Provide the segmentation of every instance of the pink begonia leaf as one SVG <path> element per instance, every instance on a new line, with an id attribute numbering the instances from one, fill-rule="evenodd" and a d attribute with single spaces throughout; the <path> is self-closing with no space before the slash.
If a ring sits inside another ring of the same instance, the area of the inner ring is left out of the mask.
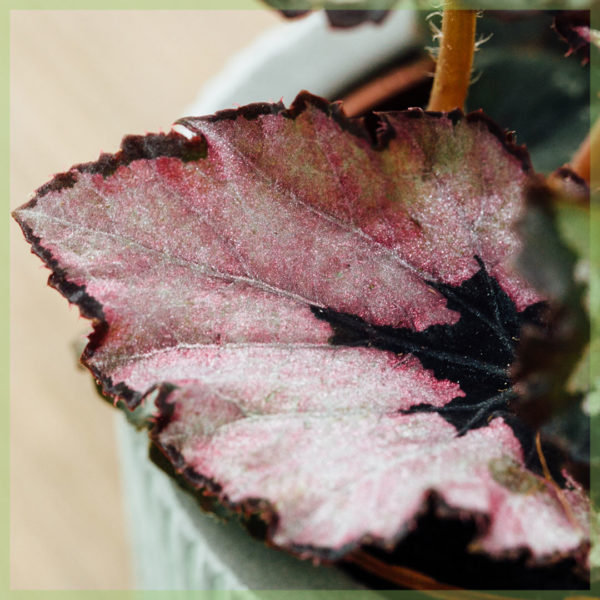
<path id="1" fill-rule="evenodd" d="M 210 491 L 231 507 L 267 506 L 271 521 L 269 541 L 305 556 L 341 557 L 349 550 L 370 541 L 388 545 L 400 539 L 412 526 L 433 492 L 455 513 L 483 516 L 474 547 L 495 557 L 527 553 L 539 564 L 574 555 L 583 564 L 588 540 L 585 494 L 573 484 L 561 492 L 527 468 L 526 444 L 512 413 L 509 371 L 522 323 L 534 317 L 541 297 L 512 267 L 521 245 L 516 229 L 532 174 L 527 154 L 482 114 L 430 114 L 417 110 L 376 115 L 375 124 L 348 120 L 338 107 L 303 92 L 288 110 L 280 104 L 262 104 L 181 121 L 191 138 L 177 133 L 125 138 L 121 151 L 57 176 L 14 214 L 35 251 L 53 271 L 49 281 L 95 323 L 83 360 L 108 394 L 134 408 L 158 390 L 153 441 L 196 488 Z"/>

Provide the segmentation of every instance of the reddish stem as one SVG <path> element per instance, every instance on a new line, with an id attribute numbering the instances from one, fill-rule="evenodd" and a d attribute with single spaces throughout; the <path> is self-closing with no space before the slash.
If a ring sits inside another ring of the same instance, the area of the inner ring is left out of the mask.
<path id="1" fill-rule="evenodd" d="M 423 57 L 410 64 L 399 67 L 382 76 L 375 79 L 357 90 L 350 93 L 343 100 L 345 113 L 351 117 L 360 115 L 385 100 L 425 80 L 433 70 L 435 65 L 432 59 L 428 57 Z"/>
<path id="2" fill-rule="evenodd" d="M 572 170 L 589 184 L 591 183 L 592 167 L 592 159 L 594 162 L 595 179 L 600 180 L 600 146 L 600 119 L 598 119 L 574 156 L 570 164 Z M 597 181 L 592 187 L 598 187 Z"/>
<path id="3" fill-rule="evenodd" d="M 476 11 L 470 10 L 456 10 L 453 6 L 454 2 L 448 1 L 443 14 L 440 48 L 428 110 L 445 112 L 458 108 L 463 108 L 469 86 L 475 46 L 476 16 Z"/>

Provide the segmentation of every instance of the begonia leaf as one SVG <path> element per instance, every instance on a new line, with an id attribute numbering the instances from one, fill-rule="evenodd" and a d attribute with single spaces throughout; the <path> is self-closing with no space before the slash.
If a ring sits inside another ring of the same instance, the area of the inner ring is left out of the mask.
<path id="1" fill-rule="evenodd" d="M 304 556 L 339 559 L 362 543 L 396 544 L 411 528 L 433 493 L 453 514 L 478 516 L 479 530 L 470 548 L 493 557 L 528 556 L 538 566 L 568 557 L 584 570 L 589 541 L 586 494 L 570 478 L 564 490 L 528 469 L 529 444 L 510 407 L 515 397 L 509 374 L 522 324 L 537 320 L 544 297 L 518 273 L 514 260 L 523 246 L 517 230 L 530 184 L 535 178 L 526 152 L 481 113 L 426 113 L 420 110 L 380 114 L 364 121 L 346 119 L 339 106 L 302 93 L 288 110 L 282 104 L 258 104 L 179 122 L 188 132 L 125 138 L 120 152 L 73 168 L 45 185 L 15 215 L 33 249 L 53 271 L 49 281 L 95 323 L 83 359 L 107 394 L 133 408 L 155 397 L 157 412 L 150 437 L 198 494 L 210 493 L 226 506 L 257 514 L 268 522 L 267 540 Z"/>

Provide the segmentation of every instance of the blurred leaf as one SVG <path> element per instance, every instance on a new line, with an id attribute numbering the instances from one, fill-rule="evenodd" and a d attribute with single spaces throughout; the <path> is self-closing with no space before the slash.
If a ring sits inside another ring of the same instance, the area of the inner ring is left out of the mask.
<path id="1" fill-rule="evenodd" d="M 471 86 L 467 100 L 467 109 L 474 110 L 481 108 L 503 126 L 517 131 L 518 141 L 527 145 L 535 170 L 546 173 L 551 172 L 569 161 L 589 131 L 589 69 L 581 66 L 578 62 L 564 58 L 564 48 L 551 28 L 552 16 L 544 13 L 522 16 L 513 13 L 509 22 L 507 14 L 485 13 L 478 25 L 478 30 L 482 36 L 493 34 L 491 39 L 483 45 L 475 57 L 475 75 L 478 79 Z"/>
<path id="2" fill-rule="evenodd" d="M 590 58 L 590 43 L 597 43 L 596 36 L 598 35 L 590 29 L 590 16 L 588 11 L 561 11 L 554 19 L 553 27 L 559 35 L 569 46 L 565 56 L 576 54 L 581 60 L 582 64 L 586 64 Z"/>

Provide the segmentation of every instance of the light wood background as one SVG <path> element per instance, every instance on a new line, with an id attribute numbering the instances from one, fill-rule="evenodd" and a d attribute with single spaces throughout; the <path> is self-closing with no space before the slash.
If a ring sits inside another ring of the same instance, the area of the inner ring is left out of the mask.
<path id="1" fill-rule="evenodd" d="M 115 411 L 96 396 L 90 375 L 77 365 L 77 354 L 90 328 L 57 292 L 46 286 L 48 271 L 31 255 L 16 223 L 11 224 L 11 531 L 11 589 L 127 589 L 133 586 L 113 429 Z M 17 208 L 39 186 L 76 163 L 94 160 L 101 151 L 117 151 L 122 134 L 166 131 L 210 76 L 216 73 L 235 52 L 282 19 L 268 10 L 223 11 L 12 11 L 11 16 L 11 208 Z"/>

